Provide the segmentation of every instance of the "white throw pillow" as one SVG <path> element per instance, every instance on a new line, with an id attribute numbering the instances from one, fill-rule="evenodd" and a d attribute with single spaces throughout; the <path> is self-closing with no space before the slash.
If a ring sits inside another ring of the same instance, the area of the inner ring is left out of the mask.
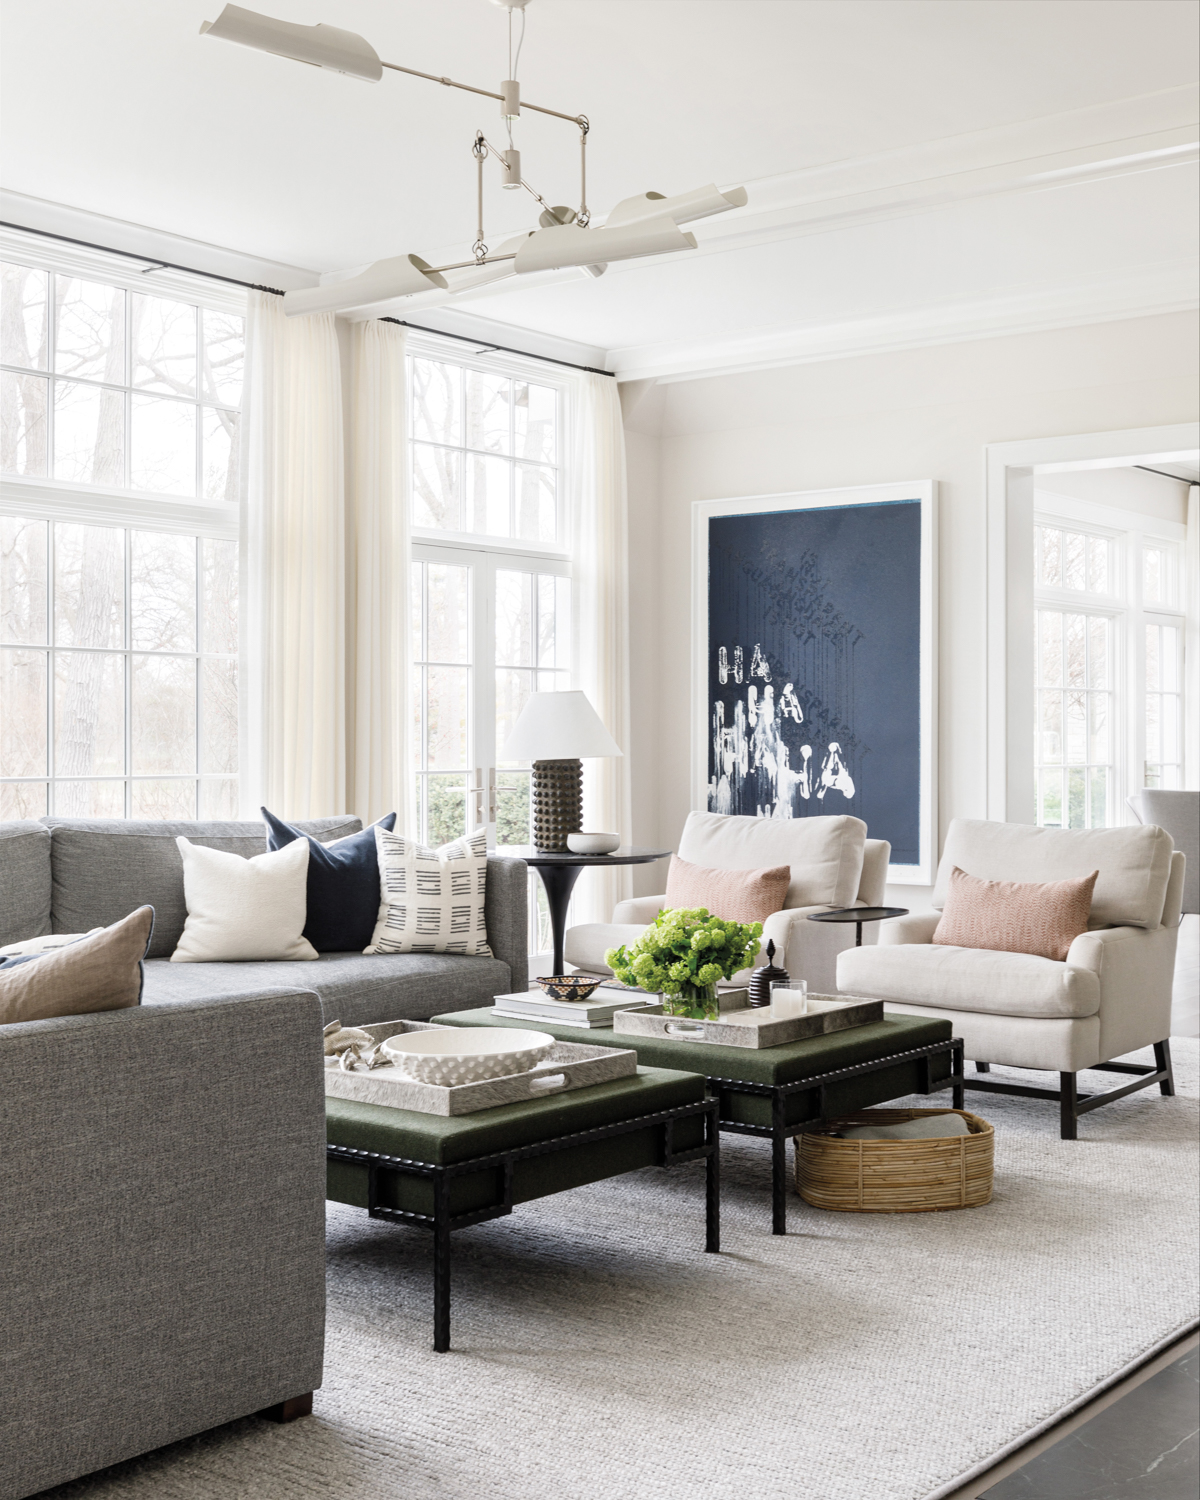
<path id="1" fill-rule="evenodd" d="M 492 955 L 487 940 L 485 913 L 486 869 L 486 832 L 482 830 L 437 849 L 429 848 L 374 825 L 380 874 L 381 902 L 375 931 L 365 953 L 453 953 L 467 956 Z"/>
<path id="2" fill-rule="evenodd" d="M 303 936 L 307 911 L 308 840 L 301 837 L 279 850 L 248 858 L 196 844 L 183 837 L 175 838 L 182 855 L 187 919 L 171 962 L 316 960 L 319 954 Z"/>

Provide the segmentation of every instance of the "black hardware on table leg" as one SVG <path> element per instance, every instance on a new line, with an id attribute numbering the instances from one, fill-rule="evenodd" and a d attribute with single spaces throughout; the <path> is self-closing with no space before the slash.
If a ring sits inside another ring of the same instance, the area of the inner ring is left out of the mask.
<path id="1" fill-rule="evenodd" d="M 1078 1133 L 1077 1106 L 1078 1102 L 1077 1089 L 1077 1074 L 1073 1072 L 1060 1072 L 1060 1135 L 1062 1140 L 1076 1140 Z"/>
<path id="2" fill-rule="evenodd" d="M 450 1286 L 451 1250 L 450 1179 L 442 1173 L 434 1182 L 435 1204 L 434 1249 L 434 1352 L 447 1352 L 450 1346 Z"/>
<path id="3" fill-rule="evenodd" d="M 965 1043 L 955 1038 L 951 1048 L 951 1063 L 952 1075 L 957 1081 L 952 1084 L 952 1109 L 961 1110 L 965 1108 L 965 1092 L 964 1085 L 965 1063 Z"/>
<path id="4" fill-rule="evenodd" d="M 1167 1077 L 1159 1081 L 1160 1092 L 1164 1096 L 1174 1096 L 1175 1090 L 1169 1040 L 1164 1040 L 1154 1044 L 1154 1053 L 1157 1071 L 1166 1073 Z"/>
<path id="5" fill-rule="evenodd" d="M 786 1196 L 787 1154 L 787 1139 L 785 1123 L 785 1095 L 777 1089 L 772 1097 L 772 1234 L 785 1236 L 787 1211 Z"/>
<path id="6" fill-rule="evenodd" d="M 537 866 L 546 894 L 553 935 L 553 973 L 560 976 L 564 971 L 564 943 L 567 912 L 573 888 L 584 867 L 577 865 L 555 864 L 545 864 Z"/>
<path id="7" fill-rule="evenodd" d="M 991 1067 L 990 1063 L 976 1060 L 974 1064 L 976 1072 L 981 1074 L 985 1074 L 989 1072 Z"/>
<path id="8" fill-rule="evenodd" d="M 706 1252 L 718 1253 L 720 1249 L 719 1147 L 718 1106 L 714 1099 L 712 1109 L 705 1119 L 705 1144 L 712 1147 L 706 1159 Z"/>

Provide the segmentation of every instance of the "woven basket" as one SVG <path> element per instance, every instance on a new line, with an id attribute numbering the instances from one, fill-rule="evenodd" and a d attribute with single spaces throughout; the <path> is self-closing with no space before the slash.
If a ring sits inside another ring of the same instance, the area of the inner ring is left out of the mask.
<path id="1" fill-rule="evenodd" d="M 994 1131 L 990 1124 L 970 1112 L 926 1109 L 875 1109 L 832 1120 L 821 1130 L 796 1137 L 796 1189 L 804 1201 L 817 1208 L 838 1211 L 876 1213 L 932 1212 L 987 1204 L 992 1196 Z M 953 1112 L 961 1115 L 971 1132 L 966 1136 L 892 1140 L 839 1140 L 826 1133 L 841 1127 L 867 1124 L 890 1125 Z"/>

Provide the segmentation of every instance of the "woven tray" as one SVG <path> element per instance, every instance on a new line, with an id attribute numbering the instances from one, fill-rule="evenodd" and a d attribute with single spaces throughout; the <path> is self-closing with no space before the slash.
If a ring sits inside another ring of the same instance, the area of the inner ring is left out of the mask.
<path id="1" fill-rule="evenodd" d="M 990 1123 L 964 1110 L 912 1109 L 874 1109 L 833 1120 L 796 1138 L 795 1185 L 800 1196 L 812 1206 L 835 1211 L 870 1213 L 910 1213 L 943 1211 L 986 1204 L 992 1197 L 994 1132 Z M 826 1132 L 852 1125 L 887 1125 L 956 1112 L 967 1122 L 970 1135 L 893 1140 L 837 1140 Z"/>
<path id="2" fill-rule="evenodd" d="M 883 1020 L 883 1001 L 861 997 L 809 995 L 807 1015 L 775 1017 L 768 1006 L 721 1013 L 717 1020 L 691 1022 L 666 1014 L 661 1006 L 633 1011 L 619 1011 L 613 1016 L 612 1027 L 614 1034 L 632 1036 L 653 1036 L 675 1041 L 700 1041 L 710 1044 L 760 1049 L 773 1047 L 830 1033 L 875 1023 Z M 703 1026 L 703 1034 L 677 1035 L 668 1028 L 681 1026 Z"/>
<path id="3" fill-rule="evenodd" d="M 544 1062 L 524 1073 L 453 1086 L 434 1085 L 406 1078 L 396 1067 L 386 1066 L 368 1071 L 345 1071 L 335 1065 L 325 1067 L 325 1095 L 443 1116 L 459 1116 L 507 1104 L 522 1102 L 634 1075 L 637 1070 L 636 1052 L 572 1043 L 556 1043 Z M 377 1042 L 405 1032 L 456 1028 L 434 1027 L 428 1023 L 399 1021 L 359 1027 Z"/>

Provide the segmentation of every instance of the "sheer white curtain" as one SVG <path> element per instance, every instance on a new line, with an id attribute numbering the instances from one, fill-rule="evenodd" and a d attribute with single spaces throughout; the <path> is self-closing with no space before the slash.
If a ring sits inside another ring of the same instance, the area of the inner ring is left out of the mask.
<path id="1" fill-rule="evenodd" d="M 403 328 L 374 320 L 352 326 L 352 482 L 350 575 L 352 580 L 350 718 L 352 737 L 350 805 L 365 823 L 396 810 L 396 831 L 404 831 L 408 821 L 408 620 L 411 561 L 407 458 L 406 333 Z"/>
<path id="2" fill-rule="evenodd" d="M 285 319 L 280 296 L 250 293 L 247 332 L 247 483 L 242 525 L 242 814 L 256 817 L 260 801 L 285 818 L 325 816 L 346 811 L 344 492 L 343 416 L 338 338 L 332 313 Z"/>
<path id="3" fill-rule="evenodd" d="M 1187 524 L 1185 548 L 1185 670 L 1184 693 L 1185 714 L 1184 737 L 1185 765 L 1185 788 L 1200 789 L 1200 486 L 1191 485 L 1188 492 Z"/>
<path id="4" fill-rule="evenodd" d="M 576 523 L 572 543 L 575 564 L 573 597 L 578 683 L 625 754 L 620 757 L 584 761 L 584 829 L 619 833 L 626 844 L 632 835 L 629 751 L 628 527 L 625 445 L 617 381 L 610 377 L 585 373 L 576 389 L 570 426 L 573 461 L 570 468 L 577 485 Z M 633 894 L 630 867 L 616 866 L 608 871 L 586 870 L 575 890 L 571 922 L 609 922 L 614 904 Z"/>

